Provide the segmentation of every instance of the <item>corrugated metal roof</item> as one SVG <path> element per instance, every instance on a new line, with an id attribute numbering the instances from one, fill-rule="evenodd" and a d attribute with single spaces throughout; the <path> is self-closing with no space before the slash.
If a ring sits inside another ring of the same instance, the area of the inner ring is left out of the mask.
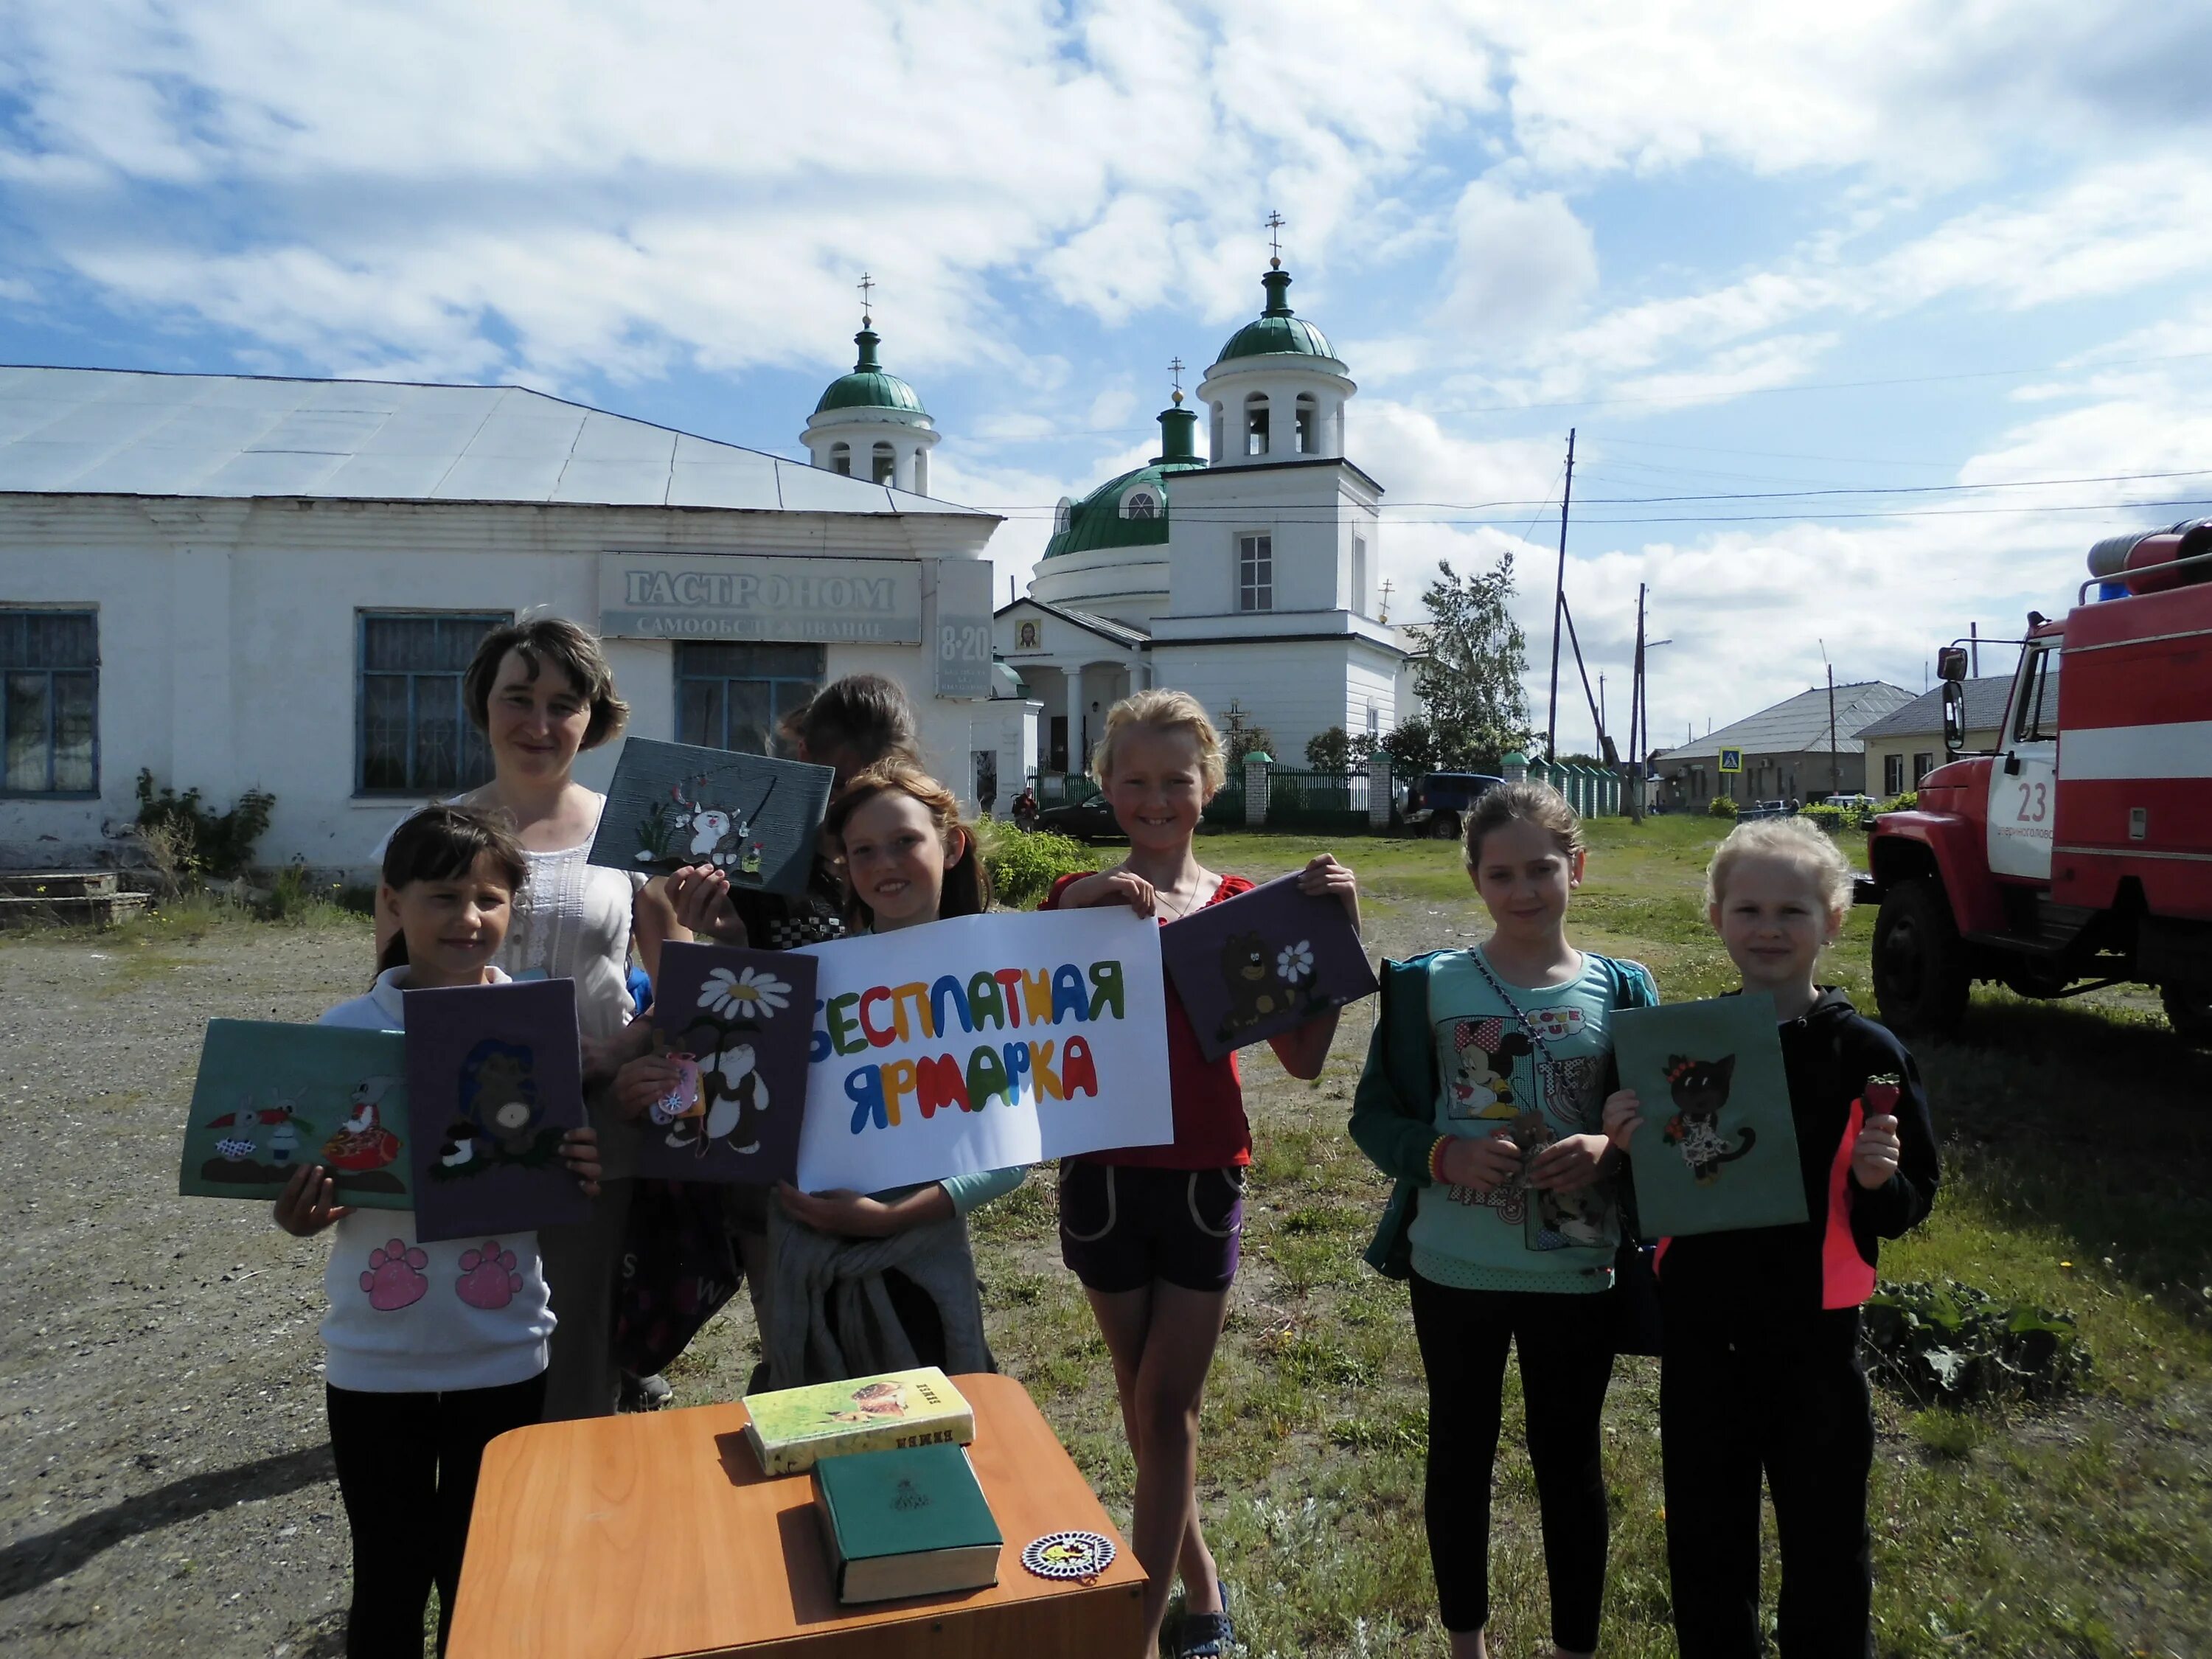
<path id="1" fill-rule="evenodd" d="M 1942 732 L 1942 690 L 1940 684 L 1859 731 L 1860 740 L 1939 734 Z M 1968 731 L 1990 730 L 2002 725 L 2014 678 L 2010 675 L 1965 680 L 1965 725 Z"/>
<path id="2" fill-rule="evenodd" d="M 1826 685 L 1814 688 L 1730 725 L 1675 747 L 1668 747 L 1653 757 L 1668 761 L 1717 757 L 1721 747 L 1739 748 L 1749 754 L 1778 755 L 1826 750 L 1829 743 L 1829 694 Z M 1859 736 L 1865 727 L 1914 700 L 1910 691 L 1879 680 L 1834 687 L 1835 728 L 1838 750 L 1862 753 Z"/>
<path id="3" fill-rule="evenodd" d="M 522 388 L 186 374 L 0 366 L 0 493 L 527 502 L 866 514 L 990 514 L 568 402 Z"/>

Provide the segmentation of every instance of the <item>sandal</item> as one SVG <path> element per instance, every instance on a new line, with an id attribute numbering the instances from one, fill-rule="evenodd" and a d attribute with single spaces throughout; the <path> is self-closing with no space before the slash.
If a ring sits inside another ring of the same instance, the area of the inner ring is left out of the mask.
<path id="1" fill-rule="evenodd" d="M 1174 1651 L 1177 1659 L 1220 1659 L 1232 1651 L 1236 1644 L 1233 1620 L 1230 1610 L 1230 1595 L 1225 1583 L 1219 1585 L 1222 1604 L 1218 1612 L 1184 1611 L 1176 1632 Z"/>

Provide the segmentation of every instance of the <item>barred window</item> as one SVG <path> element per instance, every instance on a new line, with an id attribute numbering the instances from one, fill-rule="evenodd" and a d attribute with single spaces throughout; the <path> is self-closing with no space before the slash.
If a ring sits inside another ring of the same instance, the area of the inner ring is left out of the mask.
<path id="1" fill-rule="evenodd" d="M 462 677 L 486 632 L 513 621 L 510 613 L 362 613 L 360 623 L 356 793 L 362 794 L 447 795 L 474 787 L 490 779 L 493 769 L 484 737 L 467 715 L 462 696 Z"/>
<path id="2" fill-rule="evenodd" d="M 0 793 L 10 795 L 82 795 L 97 793 L 97 708 L 98 679 L 97 613 L 91 610 L 0 608 L 0 732 L 4 732 L 4 774 L 0 774 Z"/>
<path id="3" fill-rule="evenodd" d="M 775 738 L 780 722 L 809 702 L 823 684 L 825 651 L 820 645 L 678 642 L 676 653 L 678 740 L 690 744 L 762 754 L 776 753 Z"/>

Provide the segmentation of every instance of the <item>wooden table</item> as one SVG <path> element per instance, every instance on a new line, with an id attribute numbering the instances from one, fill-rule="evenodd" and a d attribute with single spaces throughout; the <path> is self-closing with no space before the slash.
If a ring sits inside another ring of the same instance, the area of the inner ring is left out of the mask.
<path id="1" fill-rule="evenodd" d="M 983 1659 L 1006 1655 L 1131 1659 L 1139 1647 L 1144 1572 L 1020 1383 L 1000 1375 L 963 1375 L 955 1379 L 977 1418 L 971 1461 L 1005 1540 L 996 1587 L 844 1608 L 835 1601 L 807 1476 L 765 1477 L 741 1431 L 749 1417 L 741 1403 L 537 1425 L 492 1441 L 484 1457 L 452 1632 L 448 1659 L 665 1659 L 668 1656 L 792 1656 L 793 1659 Z M 1092 1584 L 1055 1583 L 1030 1575 L 1018 1559 L 1025 1544 L 1048 1531 L 1098 1531 L 1116 1541 L 1116 1559 Z"/>

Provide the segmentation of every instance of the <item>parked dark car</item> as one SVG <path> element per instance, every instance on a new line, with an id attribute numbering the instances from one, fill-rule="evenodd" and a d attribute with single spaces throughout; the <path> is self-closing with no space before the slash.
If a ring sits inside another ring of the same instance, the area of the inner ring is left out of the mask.
<path id="1" fill-rule="evenodd" d="M 1437 772 L 1425 775 L 1408 791 L 1404 811 L 1404 823 L 1410 832 L 1454 841 L 1461 836 L 1464 814 L 1486 791 L 1503 782 L 1498 776 L 1468 772 Z"/>
<path id="2" fill-rule="evenodd" d="M 1037 815 L 1034 825 L 1038 830 L 1062 834 L 1086 842 L 1109 837 L 1123 838 L 1123 832 L 1104 796 L 1101 793 L 1079 801 L 1044 807 Z"/>

